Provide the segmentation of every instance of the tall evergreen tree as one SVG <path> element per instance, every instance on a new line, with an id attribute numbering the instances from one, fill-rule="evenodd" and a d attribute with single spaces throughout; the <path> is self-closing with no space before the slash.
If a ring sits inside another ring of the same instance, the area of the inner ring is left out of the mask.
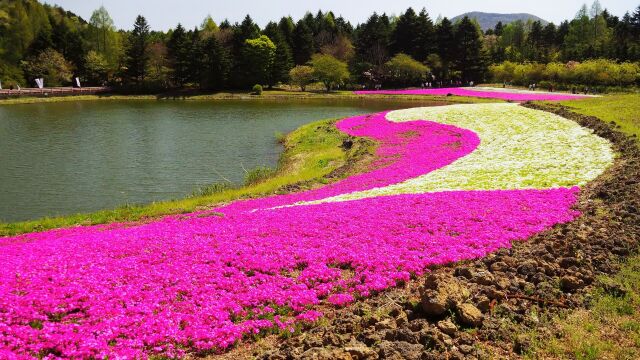
<path id="1" fill-rule="evenodd" d="M 386 14 L 378 15 L 375 12 L 367 21 L 367 22 L 359 26 L 357 30 L 355 45 L 357 61 L 367 63 L 376 66 L 381 66 L 388 61 L 389 55 L 388 47 L 391 39 L 392 29 L 388 16 Z"/>
<path id="2" fill-rule="evenodd" d="M 428 56 L 428 55 L 436 52 L 436 48 L 435 33 L 434 24 L 425 8 L 423 8 L 418 16 L 418 31 L 416 34 L 418 41 L 419 52 L 415 58 L 420 61 L 424 61 Z"/>
<path id="3" fill-rule="evenodd" d="M 461 79 L 465 81 L 475 81 L 476 83 L 482 80 L 486 71 L 486 62 L 483 54 L 481 32 L 476 24 L 466 16 L 456 25 L 455 37 L 456 51 L 455 67 L 460 73 Z"/>
<path id="4" fill-rule="evenodd" d="M 300 65 L 306 64 L 310 60 L 315 48 L 313 42 L 313 34 L 311 30 L 305 21 L 300 20 L 296 25 L 293 35 L 293 55 L 295 64 Z"/>
<path id="5" fill-rule="evenodd" d="M 440 80 L 446 80 L 450 78 L 450 71 L 456 56 L 456 42 L 455 33 L 453 25 L 449 19 L 445 17 L 436 27 L 436 40 L 438 51 L 442 64 L 442 72 L 440 75 Z"/>
<path id="6" fill-rule="evenodd" d="M 205 90 L 219 90 L 226 87 L 231 67 L 231 65 L 228 52 L 220 44 L 214 36 L 209 36 L 203 41 L 202 46 L 201 69 L 199 81 L 200 87 Z"/>
<path id="7" fill-rule="evenodd" d="M 172 69 L 171 78 L 174 84 L 180 87 L 184 85 L 188 81 L 189 75 L 189 66 L 192 56 L 190 53 L 190 42 L 187 36 L 187 33 L 182 25 L 180 23 L 173 31 L 167 43 L 167 54 Z"/>
<path id="8" fill-rule="evenodd" d="M 269 72 L 267 83 L 270 87 L 280 82 L 286 82 L 289 77 L 289 72 L 293 66 L 293 61 L 292 52 L 279 27 L 276 23 L 270 22 L 265 28 L 263 34 L 273 41 L 273 42 L 276 47 L 275 55 L 273 64 Z"/>
<path id="9" fill-rule="evenodd" d="M 293 49 L 294 45 L 294 38 L 295 24 L 290 16 L 281 18 L 278 24 L 278 28 L 280 32 L 289 46 L 290 49 Z"/>
<path id="10" fill-rule="evenodd" d="M 390 50 L 391 54 L 403 53 L 411 56 L 416 59 L 420 57 L 424 58 L 426 54 L 421 54 L 420 40 L 417 36 L 420 30 L 420 25 L 418 21 L 418 17 L 414 10 L 410 7 L 402 14 L 398 17 L 391 35 L 390 42 Z"/>
<path id="11" fill-rule="evenodd" d="M 125 73 L 125 82 L 132 82 L 137 85 L 143 84 L 146 74 L 146 67 L 149 57 L 147 50 L 147 46 L 149 45 L 149 26 L 146 20 L 142 15 L 138 15 L 134 24 L 134 28 L 131 34 L 130 34 L 128 47 L 125 56 L 125 64 L 126 68 Z"/>

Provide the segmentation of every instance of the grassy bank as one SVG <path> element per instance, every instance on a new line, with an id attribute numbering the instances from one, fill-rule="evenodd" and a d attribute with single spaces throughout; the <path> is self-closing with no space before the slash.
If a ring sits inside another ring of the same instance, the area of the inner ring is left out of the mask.
<path id="1" fill-rule="evenodd" d="M 285 147 L 277 168 L 273 171 L 263 169 L 247 173 L 245 186 L 236 188 L 220 185 L 202 189 L 202 194 L 179 200 L 152 203 L 147 205 L 126 206 L 111 210 L 106 210 L 88 214 L 81 214 L 22 222 L 0 224 L 0 237 L 69 226 L 103 224 L 107 223 L 137 221 L 164 215 L 187 213 L 237 199 L 257 197 L 283 192 L 314 187 L 331 181 L 326 177 L 340 169 L 341 177 L 349 174 L 355 164 L 364 159 L 373 151 L 374 144 L 368 140 L 358 139 L 350 150 L 345 150 L 341 146 L 348 136 L 338 131 L 334 124 L 336 120 L 325 120 L 305 125 L 281 139 Z"/>
<path id="2" fill-rule="evenodd" d="M 252 95 L 246 92 L 225 92 L 205 94 L 172 93 L 153 95 L 120 95 L 116 94 L 44 97 L 28 97 L 0 99 L 0 105 L 66 102 L 107 100 L 191 100 L 195 101 L 220 100 L 307 100 L 311 99 L 338 100 L 391 100 L 414 101 L 428 101 L 454 103 L 473 103 L 496 102 L 500 100 L 485 99 L 454 96 L 397 95 L 357 95 L 350 91 L 338 91 L 329 93 L 323 92 L 308 92 L 277 90 L 265 90 L 262 95 Z"/>
<path id="3" fill-rule="evenodd" d="M 535 333 L 526 335 L 532 339 L 533 347 L 526 357 L 532 359 L 577 359 L 584 360 L 607 359 L 640 359 L 640 255 L 630 257 L 620 265 L 620 270 L 615 276 L 603 276 L 598 279 L 595 288 L 591 293 L 592 299 L 590 307 L 563 314 L 551 320 L 548 327 L 552 336 Z M 578 113 L 599 118 L 609 123 L 613 122 L 619 126 L 618 130 L 635 137 L 640 147 L 640 94 L 623 94 L 575 101 L 568 101 L 561 103 Z"/>
<path id="4" fill-rule="evenodd" d="M 599 279 L 599 284 L 592 294 L 593 298 L 592 305 L 589 309 L 582 309 L 556 318 L 552 330 L 557 336 L 537 341 L 533 350 L 527 357 L 533 359 L 545 359 L 554 358 L 587 360 L 604 359 L 640 359 L 640 256 L 635 256 L 630 258 L 623 264 L 619 273 L 612 277 L 603 277 Z"/>
<path id="5" fill-rule="evenodd" d="M 619 126 L 621 131 L 631 135 L 635 135 L 640 139 L 640 94 L 618 94 L 614 95 L 609 95 L 602 97 L 567 101 L 560 103 L 566 106 L 570 107 L 572 111 L 585 115 L 594 116 L 609 123 L 614 122 Z"/>

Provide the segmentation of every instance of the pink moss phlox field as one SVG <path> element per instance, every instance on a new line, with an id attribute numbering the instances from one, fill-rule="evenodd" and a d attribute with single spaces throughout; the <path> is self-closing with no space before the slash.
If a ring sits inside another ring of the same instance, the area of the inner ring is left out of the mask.
<path id="1" fill-rule="evenodd" d="M 418 89 L 396 90 L 375 90 L 355 91 L 355 94 L 362 95 L 426 95 L 445 96 L 449 94 L 458 96 L 484 98 L 499 99 L 503 100 L 520 102 L 525 101 L 558 101 L 580 99 L 585 96 L 571 94 L 531 93 L 513 93 L 501 91 L 479 91 L 462 88 L 434 88 L 432 89 Z"/>
<path id="2" fill-rule="evenodd" d="M 234 202 L 231 206 L 216 210 L 224 212 L 273 207 L 321 199 L 347 193 L 381 187 L 401 182 L 425 174 L 449 164 L 470 153 L 478 147 L 480 140 L 476 134 L 468 130 L 429 121 L 416 121 L 397 123 L 386 120 L 386 112 L 369 115 L 356 116 L 339 121 L 336 125 L 338 129 L 352 136 L 367 137 L 380 143 L 375 153 L 376 158 L 370 171 L 349 177 L 340 181 L 315 190 L 254 200 Z"/>
<path id="3" fill-rule="evenodd" d="M 314 191 L 238 202 L 216 210 L 225 216 L 171 216 L 144 224 L 99 226 L 57 230 L 0 239 L 0 358 L 142 358 L 154 354 L 178 358 L 186 352 L 220 351 L 251 335 L 271 331 L 292 332 L 298 324 L 313 322 L 322 316 L 317 305 L 345 306 L 360 298 L 392 287 L 424 273 L 429 266 L 480 257 L 560 223 L 573 220 L 579 214 L 571 209 L 580 189 L 464 191 L 374 197 L 360 200 L 274 208 L 279 206 L 395 183 L 439 168 L 474 150 L 480 142 L 476 135 L 466 130 L 424 121 L 395 124 L 385 120 L 384 114 L 351 118 L 338 123 L 340 129 L 355 136 L 369 136 L 379 141 L 378 162 L 370 172 L 358 175 Z"/>

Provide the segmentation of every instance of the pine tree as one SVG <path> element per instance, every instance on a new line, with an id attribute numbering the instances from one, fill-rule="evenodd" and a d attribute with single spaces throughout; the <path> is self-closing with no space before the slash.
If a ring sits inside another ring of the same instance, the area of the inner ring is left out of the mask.
<path id="1" fill-rule="evenodd" d="M 224 47 L 222 47 L 215 37 L 207 37 L 203 42 L 202 45 L 201 71 L 199 81 L 201 88 L 205 90 L 219 90 L 226 87 L 231 67 L 228 53 Z"/>
<path id="2" fill-rule="evenodd" d="M 180 87 L 186 83 L 189 77 L 189 63 L 191 60 L 191 55 L 189 51 L 190 46 L 189 45 L 186 31 L 182 25 L 178 24 L 176 28 L 172 33 L 167 45 L 167 51 L 170 64 L 172 69 L 171 78 L 174 84 Z"/>
<path id="3" fill-rule="evenodd" d="M 486 65 L 482 48 L 482 44 L 481 33 L 477 25 L 473 21 L 466 16 L 456 25 L 455 37 L 456 51 L 455 67 L 460 73 L 462 81 L 473 81 L 477 83 L 482 80 L 486 71 Z"/>
<path id="4" fill-rule="evenodd" d="M 395 26 L 390 39 L 390 50 L 391 54 L 403 53 L 411 56 L 417 59 L 420 54 L 420 45 L 418 37 L 419 28 L 418 17 L 412 8 L 408 8 L 405 13 L 400 15 L 397 19 Z"/>
<path id="5" fill-rule="evenodd" d="M 270 88 L 280 82 L 286 82 L 289 76 L 289 72 L 293 66 L 293 61 L 292 52 L 279 27 L 276 23 L 270 22 L 262 33 L 272 40 L 276 48 L 275 56 L 273 65 L 269 72 L 270 73 L 268 77 L 267 84 Z"/>
<path id="6" fill-rule="evenodd" d="M 132 81 L 134 84 L 139 85 L 144 82 L 146 74 L 146 68 L 149 58 L 147 47 L 149 43 L 149 26 L 146 20 L 142 15 L 138 15 L 134 24 L 134 29 L 130 35 L 128 47 L 125 56 L 125 64 L 126 68 L 125 73 L 125 81 L 128 82 Z"/>
<path id="7" fill-rule="evenodd" d="M 436 52 L 435 31 L 433 22 L 430 17 L 425 8 L 423 8 L 418 16 L 418 31 L 416 34 L 418 45 L 419 51 L 416 55 L 416 59 L 419 61 L 424 61 L 431 54 Z"/>
<path id="8" fill-rule="evenodd" d="M 296 25 L 293 35 L 293 55 L 295 64 L 300 65 L 306 64 L 311 58 L 314 52 L 313 35 L 306 22 L 300 19 Z"/>
<path id="9" fill-rule="evenodd" d="M 448 80 L 450 77 L 450 71 L 456 55 L 455 33 L 454 28 L 450 20 L 445 16 L 436 28 L 436 40 L 438 51 L 442 64 L 442 72 L 440 75 L 441 80 Z"/>

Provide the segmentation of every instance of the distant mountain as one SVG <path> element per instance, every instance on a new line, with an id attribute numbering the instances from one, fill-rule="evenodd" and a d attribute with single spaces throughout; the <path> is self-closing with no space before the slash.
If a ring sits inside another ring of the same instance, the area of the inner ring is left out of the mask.
<path id="1" fill-rule="evenodd" d="M 476 19 L 480 25 L 483 31 L 494 28 L 497 23 L 501 21 L 504 24 L 510 23 L 519 20 L 525 21 L 531 20 L 535 21 L 537 20 L 541 21 L 544 26 L 549 23 L 545 20 L 540 18 L 534 15 L 526 13 L 508 14 L 491 13 L 477 12 L 470 12 L 457 16 L 450 20 L 455 23 L 456 21 L 461 20 L 465 16 Z"/>

